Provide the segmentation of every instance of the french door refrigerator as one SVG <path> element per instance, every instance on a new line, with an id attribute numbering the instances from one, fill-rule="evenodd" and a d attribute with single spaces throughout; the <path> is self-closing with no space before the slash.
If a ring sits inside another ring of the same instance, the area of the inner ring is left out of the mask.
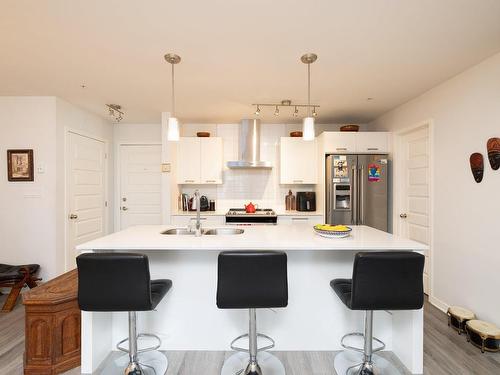
<path id="1" fill-rule="evenodd" d="M 326 162 L 326 220 L 328 224 L 365 225 L 385 231 L 388 229 L 388 194 L 387 190 L 388 166 L 387 155 L 380 154 L 367 155 L 363 154 L 353 155 L 335 155 L 327 155 Z"/>

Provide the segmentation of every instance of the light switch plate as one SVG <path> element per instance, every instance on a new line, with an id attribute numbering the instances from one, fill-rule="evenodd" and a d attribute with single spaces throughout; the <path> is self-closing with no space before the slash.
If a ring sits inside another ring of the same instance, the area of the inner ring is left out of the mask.
<path id="1" fill-rule="evenodd" d="M 171 164 L 169 163 L 162 163 L 161 167 L 161 171 L 164 173 L 172 172 L 171 171 Z"/>

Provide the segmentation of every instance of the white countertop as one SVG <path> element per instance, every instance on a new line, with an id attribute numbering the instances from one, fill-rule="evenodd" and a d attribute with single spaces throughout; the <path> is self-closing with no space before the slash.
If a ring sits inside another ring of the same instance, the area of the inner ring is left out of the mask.
<path id="1" fill-rule="evenodd" d="M 245 230 L 244 234 L 236 235 L 207 235 L 199 237 L 192 235 L 164 235 L 160 232 L 175 227 L 170 225 L 153 225 L 135 226 L 127 229 L 77 246 L 78 251 L 98 250 L 228 250 L 275 250 L 290 251 L 313 250 L 329 250 L 333 251 L 346 250 L 364 251 L 375 250 L 409 250 L 422 251 L 428 249 L 426 245 L 365 226 L 353 226 L 351 236 L 341 239 L 334 239 L 324 238 L 316 235 L 310 225 L 302 223 L 295 223 L 291 224 L 244 226 L 236 226 Z"/>

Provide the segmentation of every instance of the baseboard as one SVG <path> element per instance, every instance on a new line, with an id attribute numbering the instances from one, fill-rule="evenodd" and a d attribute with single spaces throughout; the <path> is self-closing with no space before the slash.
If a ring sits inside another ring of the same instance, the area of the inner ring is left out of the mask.
<path id="1" fill-rule="evenodd" d="M 445 313 L 447 312 L 449 305 L 435 297 L 431 295 L 429 295 L 429 302 L 434 306 Z"/>

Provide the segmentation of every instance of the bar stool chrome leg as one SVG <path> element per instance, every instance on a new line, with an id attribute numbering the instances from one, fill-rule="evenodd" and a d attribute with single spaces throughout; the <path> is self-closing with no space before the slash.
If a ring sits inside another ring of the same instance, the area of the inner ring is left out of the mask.
<path id="1" fill-rule="evenodd" d="M 256 309 L 249 309 L 249 333 L 240 336 L 233 340 L 231 344 L 231 349 L 238 351 L 225 361 L 221 371 L 221 375 L 285 375 L 285 370 L 283 365 L 277 357 L 266 351 L 267 350 L 273 348 L 275 344 L 273 339 L 265 335 L 257 333 L 256 320 Z M 236 342 L 245 337 L 249 338 L 249 348 L 247 349 L 236 346 Z M 258 337 L 269 340 L 271 344 L 258 348 Z"/>
<path id="2" fill-rule="evenodd" d="M 120 374 L 131 375 L 164 375 L 168 367 L 168 361 L 165 355 L 157 350 L 161 345 L 161 340 L 157 335 L 149 334 L 137 334 L 137 316 L 136 312 L 129 312 L 129 337 L 119 342 L 115 348 L 128 354 L 122 355 L 110 362 L 101 372 L 104 375 Z M 140 349 L 138 347 L 138 338 L 152 338 L 157 340 L 156 345 Z M 120 345 L 129 340 L 129 347 L 128 349 Z"/>
<path id="3" fill-rule="evenodd" d="M 335 356 L 334 365 L 337 374 L 342 375 L 402 375 L 402 373 L 390 362 L 384 358 L 375 354 L 373 354 L 385 348 L 385 344 L 378 339 L 373 337 L 373 311 L 365 311 L 365 323 L 364 334 L 358 333 L 347 334 L 341 339 L 342 346 L 346 349 Z M 360 336 L 364 338 L 363 349 L 345 344 L 345 339 L 353 336 Z M 374 349 L 373 344 L 374 341 L 382 345 Z"/>

